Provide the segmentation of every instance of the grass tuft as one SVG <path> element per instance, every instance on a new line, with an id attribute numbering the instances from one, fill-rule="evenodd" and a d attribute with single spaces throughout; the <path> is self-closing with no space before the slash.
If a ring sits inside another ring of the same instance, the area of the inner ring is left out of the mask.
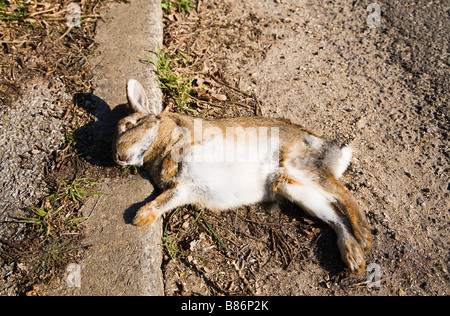
<path id="1" fill-rule="evenodd" d="M 189 0 L 175 0 L 177 1 L 161 0 L 161 5 L 162 9 L 168 12 L 170 12 L 172 8 L 174 8 L 175 7 L 177 12 L 182 13 L 187 13 L 187 14 L 191 13 L 192 8 L 195 8 L 195 5 Z"/>
<path id="2" fill-rule="evenodd" d="M 80 177 L 77 173 L 74 178 L 70 180 L 66 181 L 67 180 L 61 180 L 58 186 L 56 193 L 51 196 L 57 199 L 63 200 L 69 198 L 72 202 L 76 202 L 84 204 L 84 199 L 83 195 L 92 194 L 101 194 L 100 192 L 92 191 L 86 191 L 82 188 L 85 188 L 95 186 L 97 182 L 90 181 L 84 177 Z"/>
<path id="3" fill-rule="evenodd" d="M 181 109 L 187 111 L 196 111 L 188 107 L 193 89 L 192 84 L 193 78 L 184 76 L 178 73 L 174 70 L 172 65 L 177 62 L 181 62 L 184 64 L 188 63 L 186 56 L 181 55 L 177 55 L 169 49 L 155 51 L 156 59 L 149 58 L 148 62 L 152 64 L 156 67 L 156 74 L 162 90 L 167 93 L 170 98 L 172 98 L 176 106 Z"/>
<path id="4" fill-rule="evenodd" d="M 230 250 L 220 237 L 215 231 L 210 224 L 209 224 L 204 215 L 204 209 L 201 209 L 197 215 L 194 221 L 200 225 L 204 225 L 207 229 L 212 235 L 219 243 L 225 250 L 229 252 Z"/>
<path id="5" fill-rule="evenodd" d="M 184 257 L 188 254 L 177 247 L 177 241 L 179 233 L 180 232 L 176 232 L 174 237 L 172 233 L 171 235 L 168 228 L 170 220 L 175 217 L 180 211 L 180 207 L 177 208 L 177 209 L 173 211 L 168 220 L 164 228 L 162 242 L 163 240 L 163 245 L 167 250 L 170 254 L 173 259 L 177 260 L 178 256 L 180 255 Z"/>

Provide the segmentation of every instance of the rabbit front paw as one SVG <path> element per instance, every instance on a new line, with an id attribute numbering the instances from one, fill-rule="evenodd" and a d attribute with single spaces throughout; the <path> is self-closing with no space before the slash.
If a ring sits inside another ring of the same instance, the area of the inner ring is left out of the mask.
<path id="1" fill-rule="evenodd" d="M 159 215 L 157 211 L 153 209 L 143 208 L 141 208 L 137 213 L 133 220 L 133 225 L 141 227 L 143 226 L 147 226 L 151 225 L 155 222 Z"/>

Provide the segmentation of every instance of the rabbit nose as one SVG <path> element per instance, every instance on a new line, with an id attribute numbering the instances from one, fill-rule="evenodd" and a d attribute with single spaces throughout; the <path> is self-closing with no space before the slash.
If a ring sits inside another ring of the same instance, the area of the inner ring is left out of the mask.
<path id="1" fill-rule="evenodd" d="M 123 155 L 118 154 L 117 157 L 118 161 L 122 162 L 126 162 L 127 163 L 131 161 L 131 156 Z"/>

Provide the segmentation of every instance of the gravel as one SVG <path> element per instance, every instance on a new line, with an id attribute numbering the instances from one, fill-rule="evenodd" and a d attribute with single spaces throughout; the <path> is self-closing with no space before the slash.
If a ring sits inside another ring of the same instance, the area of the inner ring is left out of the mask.
<path id="1" fill-rule="evenodd" d="M 9 222 L 13 219 L 22 216 L 25 208 L 32 205 L 47 192 L 46 186 L 43 182 L 45 174 L 45 168 L 52 152 L 59 148 L 63 143 L 65 138 L 63 120 L 65 103 L 72 99 L 65 91 L 64 84 L 57 78 L 51 86 L 43 81 L 34 81 L 22 88 L 22 96 L 8 108 L 0 108 L 0 115 L 0 219 L 1 223 Z M 9 225 L 0 225 L 0 237 L 7 237 Z"/>

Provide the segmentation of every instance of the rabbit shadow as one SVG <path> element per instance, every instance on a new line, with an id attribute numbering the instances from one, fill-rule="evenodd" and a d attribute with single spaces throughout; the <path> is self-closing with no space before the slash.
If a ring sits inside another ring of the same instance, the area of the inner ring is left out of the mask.
<path id="1" fill-rule="evenodd" d="M 280 212 L 287 216 L 288 216 L 290 222 L 294 220 L 299 221 L 295 228 L 298 238 L 302 238 L 308 241 L 307 245 L 300 245 L 297 247 L 305 247 L 300 252 L 304 251 L 305 260 L 314 260 L 325 270 L 330 277 L 335 277 L 346 274 L 345 265 L 342 261 L 339 250 L 337 246 L 337 237 L 332 228 L 320 220 L 312 216 L 304 209 L 283 198 L 278 205 Z M 315 232 L 311 234 L 311 227 L 313 227 Z M 321 282 L 319 286 L 323 286 L 326 282 Z M 309 230 L 309 234 L 305 232 Z M 297 238 L 293 234 L 294 239 Z"/>
<path id="2" fill-rule="evenodd" d="M 75 150 L 87 161 L 93 165 L 101 167 L 114 167 L 116 165 L 112 157 L 113 153 L 112 146 L 115 129 L 120 119 L 130 114 L 127 104 L 119 104 L 112 109 L 104 100 L 92 93 L 79 93 L 74 95 L 73 100 L 75 105 L 85 110 L 96 117 L 95 121 L 87 124 L 78 128 L 79 137 L 75 146 Z M 133 219 L 140 207 L 156 198 L 159 193 L 156 189 L 143 201 L 134 204 L 124 211 L 123 218 L 126 224 L 131 224 Z M 139 175 L 149 181 L 152 182 L 148 174 L 143 170 L 139 170 Z"/>
<path id="3" fill-rule="evenodd" d="M 74 104 L 78 107 L 83 109 L 96 117 L 95 121 L 82 126 L 77 129 L 77 140 L 75 145 L 75 149 L 79 155 L 85 159 L 89 164 L 100 167 L 109 168 L 117 166 L 112 157 L 113 153 L 112 145 L 116 127 L 120 119 L 130 114 L 127 104 L 119 104 L 112 109 L 103 99 L 91 93 L 76 93 L 73 98 Z M 132 221 L 140 207 L 155 199 L 160 192 L 156 188 L 148 174 L 143 170 L 138 170 L 140 176 L 149 181 L 155 189 L 145 200 L 132 205 L 123 212 L 123 219 L 126 224 L 132 224 Z"/>
<path id="4" fill-rule="evenodd" d="M 90 114 L 95 116 L 96 120 L 79 127 L 76 130 L 76 138 L 75 151 L 89 163 L 96 166 L 105 167 L 111 167 L 115 165 L 112 156 L 112 145 L 114 132 L 119 120 L 128 114 L 127 104 L 119 104 L 112 109 L 104 100 L 92 93 L 78 93 L 73 96 L 73 101 L 75 106 L 83 109 Z"/>
<path id="5" fill-rule="evenodd" d="M 132 221 L 136 215 L 136 214 L 141 207 L 150 202 L 154 200 L 161 192 L 156 187 L 156 186 L 152 184 L 154 188 L 154 189 L 150 195 L 145 199 L 144 200 L 139 202 L 132 205 L 124 211 L 123 215 L 123 219 L 126 225 L 127 224 L 132 224 Z M 148 175 L 143 171 L 139 171 L 140 176 L 151 182 L 153 182 L 151 180 Z"/>

